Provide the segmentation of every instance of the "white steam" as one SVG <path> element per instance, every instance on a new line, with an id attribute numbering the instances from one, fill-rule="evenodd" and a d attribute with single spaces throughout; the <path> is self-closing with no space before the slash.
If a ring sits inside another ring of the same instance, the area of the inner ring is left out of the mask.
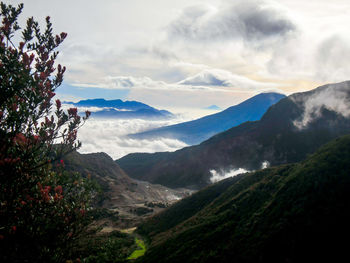
<path id="1" fill-rule="evenodd" d="M 210 173 L 213 175 L 210 177 L 210 181 L 213 183 L 223 180 L 227 178 L 229 178 L 240 174 L 249 172 L 249 171 L 243 168 L 239 168 L 237 169 L 233 169 L 227 172 L 222 171 L 218 172 L 215 170 L 210 170 Z"/>
<path id="2" fill-rule="evenodd" d="M 250 171 L 243 168 L 235 168 L 233 169 L 232 169 L 227 172 L 226 172 L 223 170 L 218 171 L 214 170 L 215 169 L 210 170 L 211 175 L 213 175 L 210 178 L 211 183 L 214 183 L 228 178 L 236 176 L 240 174 L 252 172 L 255 170 Z M 265 169 L 269 167 L 270 165 L 270 163 L 266 160 L 261 163 L 261 169 Z"/>
<path id="3" fill-rule="evenodd" d="M 261 169 L 265 169 L 269 167 L 270 165 L 270 163 L 266 160 L 264 161 L 263 161 L 261 165 Z"/>
<path id="4" fill-rule="evenodd" d="M 300 120 L 296 120 L 292 123 L 299 129 L 302 129 L 307 127 L 309 123 L 321 117 L 323 108 L 333 111 L 347 118 L 350 117 L 350 104 L 349 97 L 350 87 L 348 83 L 341 83 L 336 85 L 330 85 L 311 96 L 305 99 L 303 98 L 301 102 L 303 106 L 304 110 L 303 116 Z"/>

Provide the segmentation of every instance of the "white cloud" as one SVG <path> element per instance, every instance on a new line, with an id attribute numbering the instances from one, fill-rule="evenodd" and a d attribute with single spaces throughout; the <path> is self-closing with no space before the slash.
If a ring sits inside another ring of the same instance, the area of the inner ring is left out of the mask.
<path id="1" fill-rule="evenodd" d="M 279 10 L 274 6 L 268 5 L 267 2 L 261 1 L 250 0 L 248 1 L 238 1 L 230 2 L 224 6 L 219 7 L 211 6 L 203 4 L 190 7 L 185 9 L 180 17 L 169 25 L 169 35 L 171 39 L 178 39 L 196 41 L 203 41 L 216 42 L 228 40 L 259 41 L 276 37 L 280 38 L 295 30 L 295 25 Z"/>
<path id="2" fill-rule="evenodd" d="M 296 120 L 293 122 L 296 127 L 300 129 L 307 127 L 309 123 L 321 117 L 323 108 L 333 111 L 345 117 L 350 117 L 350 82 L 345 82 L 335 85 L 329 85 L 320 90 L 314 94 L 306 98 L 303 97 L 301 102 L 296 98 L 292 97 L 292 99 L 295 99 L 297 103 L 301 103 L 304 111 L 301 119 Z"/>
<path id="3" fill-rule="evenodd" d="M 55 32 L 68 32 L 68 37 L 60 48 L 59 62 L 67 66 L 64 83 L 83 87 L 97 87 L 107 89 L 131 89 L 131 99 L 137 98 L 141 101 L 150 100 L 154 105 L 165 104 L 164 99 L 170 91 L 171 100 L 165 99 L 170 106 L 200 105 L 196 97 L 200 97 L 206 105 L 217 104 L 222 107 L 231 105 L 238 100 L 242 100 L 254 94 L 243 89 L 238 92 L 225 93 L 216 87 L 208 86 L 209 80 L 202 86 L 194 85 L 174 85 L 183 80 L 188 80 L 205 70 L 218 69 L 227 71 L 236 76 L 266 83 L 275 83 L 280 88 L 289 92 L 294 92 L 314 88 L 316 84 L 346 80 L 349 75 L 349 46 L 348 31 L 350 4 L 348 0 L 329 1 L 325 0 L 283 0 L 279 1 L 269 0 L 180 0 L 176 1 L 164 0 L 141 1 L 137 0 L 122 1 L 106 0 L 101 3 L 90 0 L 64 0 L 48 3 L 43 0 L 5 0 L 6 3 L 17 4 L 24 1 L 23 26 L 25 17 L 33 16 L 42 22 L 47 14 L 51 16 Z M 195 91 L 191 94 L 182 95 L 185 86 L 186 90 Z M 264 86 L 258 85 L 257 91 L 264 91 Z M 206 91 L 218 91 L 216 96 Z M 149 91 L 154 95 L 154 99 L 150 98 Z M 83 93 L 74 95 L 84 98 Z M 187 101 L 189 105 L 184 105 L 183 100 Z M 73 94 L 62 94 L 67 97 Z"/>
<path id="4" fill-rule="evenodd" d="M 327 38 L 318 46 L 317 51 L 315 57 L 315 64 L 320 66 L 316 67 L 315 76 L 319 78 L 323 81 L 330 81 L 334 82 L 343 81 L 349 79 L 350 73 L 349 60 L 350 62 L 350 38 L 346 36 L 333 35 L 333 36 Z"/>
<path id="5" fill-rule="evenodd" d="M 181 85 L 198 86 L 226 87 L 235 88 L 241 90 L 258 90 L 262 88 L 272 88 L 276 85 L 272 83 L 264 83 L 252 80 L 246 77 L 242 76 L 236 75 L 228 71 L 220 69 L 205 69 L 197 74 L 189 77 L 177 83 Z"/>
<path id="6" fill-rule="evenodd" d="M 110 155 L 113 159 L 117 159 L 129 153 L 138 152 L 152 152 L 173 151 L 187 146 L 186 144 L 177 140 L 168 139 L 148 140 L 141 140 L 131 139 L 127 137 L 127 134 L 139 132 L 150 129 L 156 128 L 165 125 L 175 124 L 176 120 L 168 121 L 149 121 L 137 119 L 135 120 L 116 120 L 112 119 L 108 120 L 103 120 L 90 118 L 78 132 L 78 138 L 82 143 L 82 148 L 78 151 L 82 153 L 99 152 L 105 152 Z M 182 119 L 178 119 L 177 122 L 182 121 Z"/>

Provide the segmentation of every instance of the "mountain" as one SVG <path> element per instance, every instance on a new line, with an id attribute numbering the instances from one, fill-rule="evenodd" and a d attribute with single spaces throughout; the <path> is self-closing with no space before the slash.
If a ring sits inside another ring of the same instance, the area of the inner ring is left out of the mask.
<path id="1" fill-rule="evenodd" d="M 102 207 L 113 211 L 121 216 L 119 224 L 134 224 L 138 220 L 138 216 L 137 212 L 143 211 L 149 215 L 160 210 L 170 204 L 178 200 L 192 192 L 185 189 L 174 190 L 160 185 L 156 185 L 132 179 L 126 175 L 124 171 L 114 162 L 112 158 L 105 153 L 101 153 L 81 154 L 75 151 L 64 157 L 65 169 L 69 171 L 78 172 L 85 177 L 90 177 L 98 183 L 102 190 L 100 194 L 98 207 Z M 152 209 L 149 208 L 149 204 L 153 204 Z"/>
<path id="2" fill-rule="evenodd" d="M 262 93 L 251 98 L 235 106 L 230 107 L 224 111 L 195 120 L 178 124 L 163 127 L 139 133 L 130 135 L 131 138 L 146 139 L 144 138 L 150 139 L 159 137 L 163 137 L 177 139 L 191 145 L 200 143 L 214 135 L 247 121 L 252 121 L 259 120 L 269 107 L 285 97 L 285 95 L 274 93 Z"/>
<path id="3" fill-rule="evenodd" d="M 304 161 L 298 163 L 269 168 L 252 173 L 237 176 L 220 182 L 204 189 L 182 200 L 159 214 L 152 217 L 138 227 L 138 233 L 144 236 L 150 243 L 145 256 L 141 258 L 142 263 L 155 262 L 181 262 L 186 263 L 199 262 L 203 263 L 212 262 L 263 262 L 342 262 L 348 253 L 347 239 L 350 233 L 350 136 L 348 135 L 330 142 Z"/>
<path id="4" fill-rule="evenodd" d="M 76 103 L 72 102 L 64 102 L 67 104 L 72 104 L 77 107 L 96 107 L 100 109 L 91 113 L 93 117 L 106 118 L 116 118 L 129 119 L 133 118 L 150 119 L 167 119 L 175 117 L 171 112 L 164 110 L 159 110 L 152 107 L 146 104 L 140 102 L 134 101 L 123 101 L 119 99 L 115 100 L 95 99 L 90 99 L 86 100 L 82 100 Z"/>
<path id="5" fill-rule="evenodd" d="M 322 86 L 314 90 L 302 93 L 297 93 L 281 100 L 269 108 L 260 121 L 247 122 L 221 133 L 198 145 L 189 147 L 173 152 L 147 154 L 141 153 L 128 155 L 116 161 L 129 176 L 170 187 L 189 187 L 198 189 L 206 186 L 211 183 L 210 179 L 212 175 L 211 171 L 215 170 L 217 172 L 224 171 L 228 172 L 234 169 L 243 168 L 247 170 L 257 170 L 267 161 L 272 165 L 276 165 L 296 162 L 302 160 L 308 155 L 312 153 L 322 145 L 337 137 L 350 132 L 350 81 Z"/>

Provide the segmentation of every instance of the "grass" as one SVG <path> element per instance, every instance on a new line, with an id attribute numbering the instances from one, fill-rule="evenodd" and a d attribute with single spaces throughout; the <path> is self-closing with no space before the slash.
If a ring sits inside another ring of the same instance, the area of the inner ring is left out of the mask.
<path id="1" fill-rule="evenodd" d="M 133 252 L 127 259 L 130 260 L 136 259 L 144 255 L 146 251 L 146 247 L 143 241 L 143 240 L 136 238 L 135 239 L 135 243 L 139 246 L 137 247 L 139 248 L 134 251 Z"/>

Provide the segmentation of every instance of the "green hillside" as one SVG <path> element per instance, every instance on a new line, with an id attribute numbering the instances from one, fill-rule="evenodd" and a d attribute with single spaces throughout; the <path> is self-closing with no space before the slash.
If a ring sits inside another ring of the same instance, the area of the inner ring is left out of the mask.
<path id="1" fill-rule="evenodd" d="M 330 142 L 304 161 L 299 163 L 270 168 L 222 181 L 199 192 L 181 201 L 167 210 L 147 221 L 138 228 L 138 232 L 149 239 L 150 245 L 141 262 L 320 262 L 339 262 L 342 257 L 347 257 L 347 239 L 350 233 L 350 134 Z"/>

